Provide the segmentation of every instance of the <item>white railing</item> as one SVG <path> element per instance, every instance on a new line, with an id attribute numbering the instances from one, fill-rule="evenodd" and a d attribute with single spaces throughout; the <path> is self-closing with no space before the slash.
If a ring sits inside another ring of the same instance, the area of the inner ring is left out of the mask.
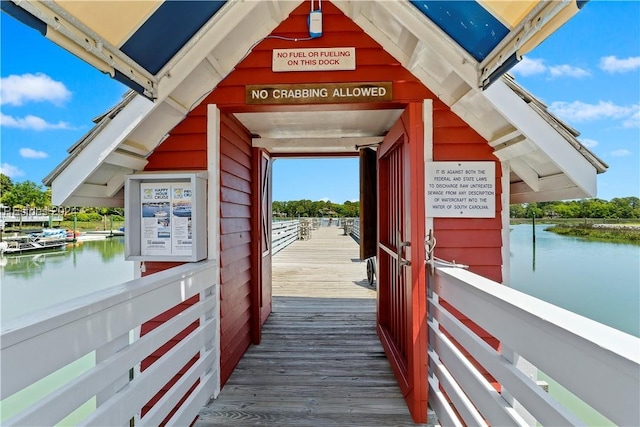
<path id="1" fill-rule="evenodd" d="M 580 425 L 585 424 L 541 388 L 536 381 L 517 367 L 518 360 L 522 358 L 563 386 L 596 411 L 617 425 L 626 426 L 640 426 L 640 339 L 524 294 L 462 269 L 445 267 L 436 269 L 434 276 L 430 276 L 429 319 L 429 389 L 429 402 L 443 426 L 480 425 L 529 425 L 538 423 L 545 426 Z M 449 304 L 501 342 L 500 350 L 496 351 L 447 309 Z M 502 386 L 497 391 L 463 353 L 467 352 Z M 513 409 L 522 406 L 526 411 Z"/>
<path id="2" fill-rule="evenodd" d="M 183 265 L 125 283 L 119 286 L 87 295 L 3 325 L 1 338 L 0 399 L 11 399 L 31 385 L 88 355 L 95 354 L 95 365 L 79 375 L 72 376 L 52 392 L 34 402 L 30 402 L 10 419 L 3 421 L 3 425 L 54 425 L 94 398 L 96 407 L 80 425 L 129 425 L 131 420 L 137 425 L 158 425 L 168 416 L 167 425 L 189 425 L 210 398 L 216 396 L 220 389 L 219 294 L 217 279 L 217 261 L 204 261 Z M 140 325 L 197 295 L 199 300 L 179 314 L 139 338 Z M 177 344 L 141 373 L 140 362 L 184 330 L 190 330 Z M 180 371 L 196 356 L 195 361 L 148 412 L 141 416 L 141 410 Z M 192 391 L 176 410 L 176 406 L 195 385 Z"/>
<path id="3" fill-rule="evenodd" d="M 56 222 L 60 222 L 63 220 L 63 216 L 58 214 L 52 215 L 16 215 L 14 214 L 8 215 L 0 214 L 0 221 L 3 221 L 5 223 L 29 223 L 33 222 L 38 223 L 45 223 L 50 220 Z"/>
<path id="4" fill-rule="evenodd" d="M 272 222 L 272 255 L 274 255 L 298 239 L 300 228 L 300 220 L 291 220 L 289 221 Z"/>
<path id="5" fill-rule="evenodd" d="M 360 238 L 360 220 L 359 218 L 355 218 L 351 220 L 353 221 L 353 223 L 351 227 L 350 233 L 351 237 L 352 235 L 358 242 Z"/>

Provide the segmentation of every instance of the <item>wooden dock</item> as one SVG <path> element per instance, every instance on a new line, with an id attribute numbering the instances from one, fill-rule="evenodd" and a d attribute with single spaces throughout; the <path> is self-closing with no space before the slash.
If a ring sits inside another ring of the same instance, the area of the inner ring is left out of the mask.
<path id="1" fill-rule="evenodd" d="M 264 327 L 262 345 L 250 347 L 218 397 L 202 410 L 195 426 L 346 426 L 414 426 L 375 331 L 376 293 L 366 280 L 366 263 L 359 260 L 359 249 L 354 240 L 337 227 L 322 227 L 313 231 L 311 240 L 297 241 L 273 257 L 273 312 Z"/>

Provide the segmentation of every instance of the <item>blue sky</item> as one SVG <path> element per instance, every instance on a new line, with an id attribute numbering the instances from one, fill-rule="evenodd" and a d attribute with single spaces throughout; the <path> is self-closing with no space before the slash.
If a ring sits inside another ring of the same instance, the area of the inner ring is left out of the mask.
<path id="1" fill-rule="evenodd" d="M 580 140 L 609 165 L 609 170 L 598 177 L 598 197 L 607 200 L 617 197 L 640 196 L 640 2 L 591 0 L 580 13 L 529 54 L 513 71 L 517 81 L 545 103 L 549 109 L 581 133 Z M 2 172 L 17 182 L 28 180 L 38 183 L 66 157 L 68 148 L 93 127 L 92 120 L 118 102 L 127 89 L 6 14 L 0 13 L 0 20 L 0 85 L 1 95 L 0 136 L 1 140 L 0 161 Z M 274 200 L 325 199 L 340 203 L 358 199 L 358 164 L 355 158 L 341 159 L 278 159 L 274 165 Z"/>

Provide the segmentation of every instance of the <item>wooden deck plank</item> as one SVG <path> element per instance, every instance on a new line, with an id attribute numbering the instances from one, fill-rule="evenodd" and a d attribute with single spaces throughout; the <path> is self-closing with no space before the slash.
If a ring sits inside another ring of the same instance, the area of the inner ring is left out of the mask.
<path id="1" fill-rule="evenodd" d="M 413 426 L 410 415 L 375 331 L 376 311 L 376 290 L 366 282 L 366 264 L 358 259 L 358 245 L 337 227 L 324 227 L 313 231 L 311 240 L 295 242 L 273 257 L 273 311 L 263 328 L 262 345 L 250 347 L 218 397 L 202 410 L 195 426 L 249 426 L 253 425 L 280 426 Z"/>

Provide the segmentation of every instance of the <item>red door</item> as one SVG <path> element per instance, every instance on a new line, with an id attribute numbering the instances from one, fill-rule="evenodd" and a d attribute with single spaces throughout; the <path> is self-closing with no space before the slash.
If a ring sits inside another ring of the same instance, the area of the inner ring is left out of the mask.
<path id="1" fill-rule="evenodd" d="M 378 220 L 378 333 L 415 423 L 427 422 L 427 347 L 426 284 L 424 258 L 425 217 L 424 206 L 424 142 L 421 104 L 410 104 L 386 136 L 378 150 L 378 185 L 379 191 Z"/>
<path id="2" fill-rule="evenodd" d="M 271 178 L 272 174 L 272 160 L 268 152 L 260 149 L 254 149 L 254 173 L 255 181 L 254 188 L 255 194 L 253 214 L 255 235 L 253 252 L 255 256 L 252 294 L 252 339 L 255 345 L 261 342 L 261 327 L 271 311 L 271 279 L 272 275 L 271 252 L 271 243 L 272 223 L 271 210 L 272 188 Z"/>

